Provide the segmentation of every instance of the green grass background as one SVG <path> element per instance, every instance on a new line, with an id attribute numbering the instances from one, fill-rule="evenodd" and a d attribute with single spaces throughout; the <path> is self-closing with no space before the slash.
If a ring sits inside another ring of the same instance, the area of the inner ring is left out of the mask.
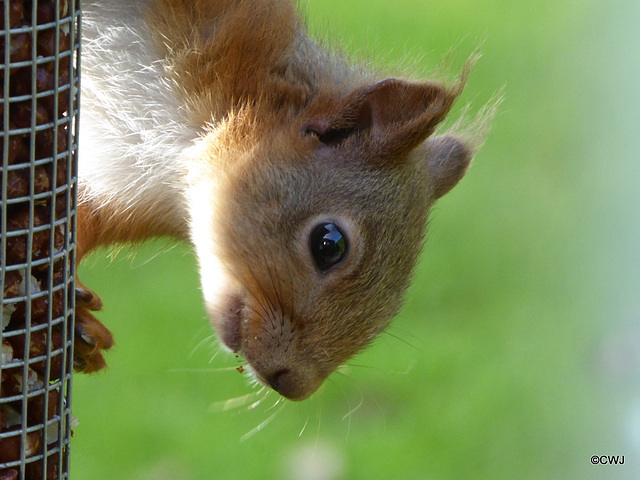
<path id="1" fill-rule="evenodd" d="M 432 71 L 452 48 L 454 69 L 480 44 L 483 57 L 474 71 L 462 100 L 476 111 L 504 87 L 504 99 L 488 139 L 467 177 L 433 210 L 429 239 L 403 312 L 373 346 L 332 377 L 319 393 L 304 403 L 278 402 L 275 394 L 251 397 L 259 405 L 219 412 L 219 402 L 256 392 L 236 370 L 234 357 L 218 353 L 204 314 L 194 259 L 187 247 L 156 244 L 111 258 L 100 252 L 81 267 L 82 281 L 100 294 L 106 305 L 101 317 L 118 339 L 105 373 L 74 378 L 73 409 L 80 422 L 73 436 L 71 477 L 75 480 L 336 479 L 631 479 L 640 477 L 640 372 L 638 183 L 640 179 L 637 142 L 640 98 L 635 86 L 639 71 L 639 8 L 633 0 L 546 0 L 514 2 L 495 0 L 306 0 L 305 7 L 311 29 L 356 57 L 364 57 L 390 73 L 398 62 L 417 74 Z M 624 466 L 592 466 L 590 455 L 625 455 Z"/>

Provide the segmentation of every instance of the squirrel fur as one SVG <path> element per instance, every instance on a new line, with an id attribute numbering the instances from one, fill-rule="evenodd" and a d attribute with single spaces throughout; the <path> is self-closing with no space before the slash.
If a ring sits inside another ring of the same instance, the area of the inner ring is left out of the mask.
<path id="1" fill-rule="evenodd" d="M 423 243 L 429 207 L 462 179 L 471 159 L 474 147 L 452 133 L 433 135 L 463 89 L 464 79 L 452 86 L 432 82 L 418 83 L 392 78 L 382 79 L 332 54 L 309 37 L 292 0 L 99 0 L 84 0 L 78 225 L 78 254 L 80 258 L 98 247 L 165 236 L 192 243 L 199 261 L 205 304 L 215 331 L 225 347 L 242 354 L 256 379 L 290 399 L 301 400 L 310 396 L 337 367 L 370 343 L 386 326 L 399 309 Z M 99 296 L 80 285 L 77 297 L 76 370 L 92 372 L 105 366 L 102 352 L 114 344 L 110 332 L 90 313 L 101 308 Z"/>

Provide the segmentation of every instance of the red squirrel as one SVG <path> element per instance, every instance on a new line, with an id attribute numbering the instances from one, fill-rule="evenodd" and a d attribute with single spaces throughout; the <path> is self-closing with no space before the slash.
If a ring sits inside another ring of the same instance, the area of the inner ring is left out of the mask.
<path id="1" fill-rule="evenodd" d="M 433 134 L 462 91 L 466 74 L 452 86 L 430 81 L 422 83 L 383 77 L 351 65 L 310 38 L 292 0 L 84 0 L 77 255 L 79 259 L 96 248 L 164 236 L 192 243 L 197 254 L 206 309 L 220 341 L 230 350 L 243 356 L 256 379 L 292 401 L 308 398 L 336 368 L 370 343 L 398 311 L 422 247 L 429 207 L 463 178 L 476 147 L 455 133 Z M 88 373 L 105 367 L 103 352 L 113 346 L 112 334 L 91 314 L 102 306 L 98 295 L 79 284 L 77 294 L 75 368 Z"/>

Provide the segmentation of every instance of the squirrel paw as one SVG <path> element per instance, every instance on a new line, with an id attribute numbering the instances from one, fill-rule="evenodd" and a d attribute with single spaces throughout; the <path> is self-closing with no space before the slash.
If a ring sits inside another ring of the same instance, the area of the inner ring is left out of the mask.
<path id="1" fill-rule="evenodd" d="M 106 367 L 106 362 L 102 353 L 114 345 L 113 335 L 90 311 L 99 311 L 102 307 L 102 302 L 98 295 L 80 284 L 76 289 L 76 308 L 74 354 L 74 369 L 79 372 L 86 373 L 93 373 Z"/>

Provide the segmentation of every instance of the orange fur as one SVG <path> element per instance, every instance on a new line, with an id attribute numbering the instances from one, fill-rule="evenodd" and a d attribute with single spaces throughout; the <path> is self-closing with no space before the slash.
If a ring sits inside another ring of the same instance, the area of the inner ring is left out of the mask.
<path id="1" fill-rule="evenodd" d="M 79 260 L 97 248 L 121 244 L 140 243 L 155 237 L 169 237 L 179 240 L 188 240 L 188 232 L 183 228 L 183 224 L 175 222 L 175 214 L 157 209 L 152 211 L 134 206 L 127 208 L 117 204 L 106 204 L 94 205 L 95 200 L 84 198 L 81 190 L 78 202 L 77 256 Z"/>

